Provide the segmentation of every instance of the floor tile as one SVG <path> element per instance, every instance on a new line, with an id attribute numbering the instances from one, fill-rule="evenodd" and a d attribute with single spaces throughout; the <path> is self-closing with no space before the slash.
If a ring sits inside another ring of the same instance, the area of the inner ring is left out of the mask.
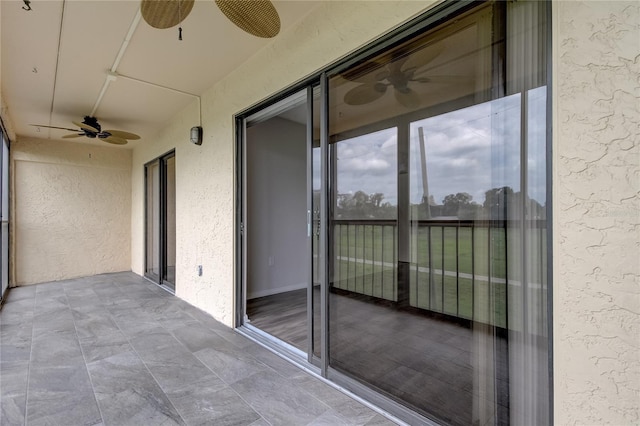
<path id="1" fill-rule="evenodd" d="M 32 300 L 35 296 L 36 292 L 36 286 L 32 285 L 30 286 L 26 286 L 16 287 L 9 289 L 7 296 L 6 301 L 7 302 L 15 303 L 21 300 L 28 299 Z"/>
<path id="2" fill-rule="evenodd" d="M 25 419 L 27 384 L 29 368 L 28 361 L 11 362 L 3 360 L 0 364 L 0 425 L 6 425 L 23 424 Z"/>
<path id="3" fill-rule="evenodd" d="M 362 425 L 365 423 L 358 423 L 350 422 L 345 419 L 341 416 L 334 410 L 330 409 L 308 424 L 311 426 L 349 426 Z"/>
<path id="4" fill-rule="evenodd" d="M 394 426 L 397 424 L 396 423 L 383 416 L 380 414 L 376 414 L 370 421 L 366 423 L 366 426 Z"/>
<path id="5" fill-rule="evenodd" d="M 171 332 L 175 338 L 181 342 L 184 346 L 192 352 L 196 352 L 206 348 L 213 348 L 228 345 L 227 341 L 216 333 L 206 327 L 199 322 L 193 320 L 194 322 L 171 330 Z"/>
<path id="6" fill-rule="evenodd" d="M 84 365 L 84 360 L 75 330 L 72 329 L 67 331 L 44 331 L 34 335 L 32 346 L 31 363 L 34 367 L 57 366 L 77 366 Z"/>
<path id="7" fill-rule="evenodd" d="M 80 343 L 86 364 L 93 362 L 126 352 L 131 352 L 133 349 L 129 342 L 128 338 L 123 335 L 120 331 L 112 332 L 80 339 Z"/>
<path id="8" fill-rule="evenodd" d="M 274 372 L 269 371 L 254 374 L 232 384 L 232 388 L 244 399 L 263 417 L 271 424 L 276 425 L 309 424 L 331 408 L 315 398 L 291 381 L 280 376 Z"/>
<path id="9" fill-rule="evenodd" d="M 224 347 L 218 347 L 216 348 L 207 348 L 193 354 L 204 364 L 228 384 L 231 384 L 254 374 L 271 370 L 267 366 L 258 361 L 253 357 L 234 348 Z"/>
<path id="10" fill-rule="evenodd" d="M 89 372 L 93 384 L 96 397 L 102 413 L 104 423 L 116 425 L 145 425 L 160 424 L 164 425 L 179 424 L 184 424 L 184 422 L 170 401 L 136 354 L 131 352 L 126 352 L 88 364 Z"/>
<path id="11" fill-rule="evenodd" d="M 29 375 L 27 410 L 27 424 L 32 425 L 62 424 L 71 425 L 95 425 L 102 420 L 92 389 L 90 380 L 84 365 L 82 368 L 72 367 L 54 367 L 32 368 Z"/>
<path id="12" fill-rule="evenodd" d="M 260 415 L 254 410 L 232 389 L 226 385 L 222 388 L 203 386 L 202 381 L 195 386 L 168 393 L 170 398 L 188 425 L 214 425 L 218 426 L 233 425 L 249 425 L 260 419 Z"/>
<path id="13" fill-rule="evenodd" d="M 362 424 L 376 420 L 376 414 L 366 407 L 305 373 L 292 364 L 258 345 L 199 310 L 131 272 L 124 272 L 11 289 L 0 313 L 0 425 L 27 424 L 102 425 L 130 425 L 134 426 L 184 424 L 243 425 L 264 426 L 310 424 Z"/>
<path id="14" fill-rule="evenodd" d="M 164 349 L 151 353 L 139 353 L 143 361 L 153 376 L 165 392 L 181 388 L 186 383 L 192 383 L 203 377 L 215 376 L 210 370 L 184 347 L 173 347 Z"/>
<path id="15" fill-rule="evenodd" d="M 0 328 L 0 362 L 29 361 L 31 353 L 32 341 L 32 327 L 28 325 L 13 324 L 3 325 Z"/>
<path id="16" fill-rule="evenodd" d="M 288 378 L 305 375 L 308 375 L 304 371 L 290 362 L 275 354 L 269 350 L 259 345 L 246 347 L 243 351 L 251 355 L 257 360 L 268 366 L 282 376 Z"/>

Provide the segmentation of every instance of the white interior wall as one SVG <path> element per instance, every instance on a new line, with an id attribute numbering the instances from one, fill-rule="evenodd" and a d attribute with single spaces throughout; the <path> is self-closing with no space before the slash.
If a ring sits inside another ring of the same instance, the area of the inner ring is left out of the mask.
<path id="1" fill-rule="evenodd" d="M 12 285 L 25 285 L 130 269 L 131 173 L 131 150 L 92 146 L 70 142 L 33 139 L 15 140 L 11 146 L 12 199 L 13 209 L 11 225 L 14 247 Z"/>
<path id="2" fill-rule="evenodd" d="M 636 425 L 640 420 L 640 148 L 638 133 L 640 126 L 640 73 L 638 61 L 640 57 L 639 3 L 635 1 L 553 1 L 553 56 L 553 123 L 554 259 L 553 299 L 555 423 L 559 425 Z"/>
<path id="3" fill-rule="evenodd" d="M 308 244 L 306 222 L 306 126 L 276 117 L 247 129 L 247 220 L 246 231 L 248 236 L 247 251 L 247 299 L 270 295 L 306 287 L 308 279 L 308 266 L 310 259 L 306 258 Z"/>

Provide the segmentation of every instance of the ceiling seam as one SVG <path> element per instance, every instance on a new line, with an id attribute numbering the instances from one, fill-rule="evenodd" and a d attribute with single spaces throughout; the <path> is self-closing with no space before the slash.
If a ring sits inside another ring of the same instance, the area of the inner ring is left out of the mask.
<path id="1" fill-rule="evenodd" d="M 55 66 L 52 95 L 50 107 L 49 121 L 48 123 L 50 127 L 52 123 L 53 110 L 55 102 L 57 83 L 58 70 L 59 66 L 61 42 L 62 38 L 63 26 L 66 4 L 66 0 L 62 0 L 62 8 L 60 22 L 59 38 L 58 40 L 57 53 Z M 46 136 L 50 139 L 51 130 L 49 129 Z"/>
<path id="2" fill-rule="evenodd" d="M 112 82 L 117 78 L 123 78 L 132 81 L 147 85 L 153 87 L 162 89 L 176 93 L 189 96 L 194 97 L 198 100 L 199 120 L 199 125 L 202 126 L 202 119 L 201 96 L 195 94 L 172 88 L 158 84 L 139 79 L 116 73 L 117 72 L 110 72 L 107 78 L 111 77 Z"/>
<path id="3" fill-rule="evenodd" d="M 109 73 L 107 75 L 101 90 L 89 116 L 93 116 L 99 107 L 106 92 L 111 82 L 116 80 L 112 75 L 116 72 L 119 65 L 138 26 L 141 19 L 141 12 L 139 8 L 138 9 L 135 16 L 123 41 Z"/>

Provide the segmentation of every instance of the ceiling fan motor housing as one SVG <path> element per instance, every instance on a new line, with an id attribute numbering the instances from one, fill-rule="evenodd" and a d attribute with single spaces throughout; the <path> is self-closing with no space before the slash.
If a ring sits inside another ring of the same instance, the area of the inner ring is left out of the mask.
<path id="1" fill-rule="evenodd" d="M 85 116 L 83 122 L 85 124 L 94 128 L 98 130 L 97 134 L 101 131 L 101 127 L 97 120 L 97 118 L 89 116 Z M 95 132 L 93 136 L 90 137 L 95 137 Z M 89 133 L 94 133 L 92 132 L 86 132 Z"/>

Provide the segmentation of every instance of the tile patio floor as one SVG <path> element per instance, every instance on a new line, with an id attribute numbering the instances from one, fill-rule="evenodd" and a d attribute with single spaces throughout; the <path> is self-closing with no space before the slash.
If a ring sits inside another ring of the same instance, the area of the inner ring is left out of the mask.
<path id="1" fill-rule="evenodd" d="M 216 321 L 211 317 L 135 274 L 128 272 L 96 276 L 11 289 L 0 313 L 0 425 L 174 425 L 394 425 L 391 421 Z"/>

